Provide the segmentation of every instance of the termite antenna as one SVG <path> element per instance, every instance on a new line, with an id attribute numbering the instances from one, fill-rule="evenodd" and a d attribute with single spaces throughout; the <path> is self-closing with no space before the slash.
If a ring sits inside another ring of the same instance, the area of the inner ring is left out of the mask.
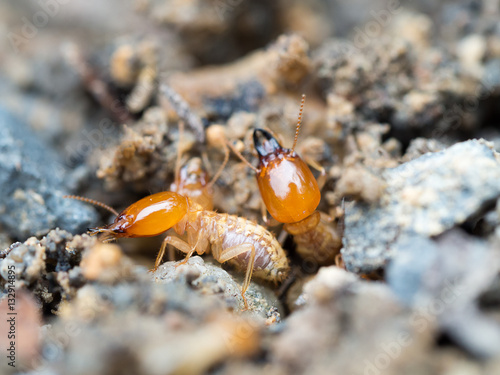
<path id="1" fill-rule="evenodd" d="M 111 207 L 103 203 L 89 198 L 73 195 L 64 195 L 63 198 L 72 199 L 78 200 L 81 201 L 98 206 L 107 210 L 117 216 L 119 215 L 118 212 Z"/>
<path id="2" fill-rule="evenodd" d="M 231 149 L 236 156 L 250 168 L 256 173 L 259 173 L 260 171 L 260 170 L 254 167 L 249 161 L 245 159 L 241 153 L 228 141 L 227 141 L 226 145 Z"/>
<path id="3" fill-rule="evenodd" d="M 305 101 L 306 95 L 304 94 L 302 94 L 300 110 L 299 111 L 298 121 L 297 123 L 294 141 L 292 149 L 291 148 L 292 152 L 293 152 L 296 146 L 298 138 L 300 127 L 301 126 L 303 109 Z"/>
<path id="4" fill-rule="evenodd" d="M 225 143 L 224 146 L 224 154 L 225 152 L 224 160 L 222 164 L 219 168 L 216 173 L 213 177 L 212 180 L 205 186 L 209 189 L 213 186 L 222 173 L 224 168 L 228 162 L 229 158 L 229 149 L 227 145 Z"/>

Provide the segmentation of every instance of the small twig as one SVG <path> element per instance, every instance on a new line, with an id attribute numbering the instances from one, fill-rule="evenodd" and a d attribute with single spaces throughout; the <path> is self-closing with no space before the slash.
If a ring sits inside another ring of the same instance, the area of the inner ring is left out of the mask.
<path id="1" fill-rule="evenodd" d="M 195 132 L 197 140 L 202 144 L 205 140 L 205 134 L 203 124 L 201 118 L 197 115 L 194 112 L 183 98 L 172 88 L 166 84 L 162 84 L 160 89 L 163 94 L 170 103 L 180 119 L 184 120 L 189 127 Z"/>
<path id="2" fill-rule="evenodd" d="M 115 119 L 121 123 L 133 123 L 135 120 L 126 107 L 121 103 L 117 97 L 111 93 L 106 83 L 100 79 L 95 71 L 88 63 L 77 46 L 70 44 L 65 51 L 65 56 L 70 65 L 75 69 L 80 76 L 83 84 L 85 87 L 99 104 L 110 113 Z"/>

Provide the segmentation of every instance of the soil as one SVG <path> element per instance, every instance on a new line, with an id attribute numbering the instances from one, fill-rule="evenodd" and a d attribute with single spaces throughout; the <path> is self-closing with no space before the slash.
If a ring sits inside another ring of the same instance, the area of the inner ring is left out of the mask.
<path id="1" fill-rule="evenodd" d="M 432 2 L 364 1 L 135 0 L 83 1 L 44 0 L 36 2 L 2 2 L 0 11 L 0 159 L 0 372 L 7 374 L 290 374 L 500 374 L 500 125 L 500 4 L 496 1 L 454 1 Z M 255 167 L 258 161 L 252 137 L 255 128 L 269 129 L 286 148 L 293 144 L 302 93 L 307 95 L 296 150 L 319 180 L 323 168 L 326 179 L 321 191 L 319 223 L 310 233 L 290 235 L 273 219 L 264 220 L 261 198 L 254 172 L 233 153 L 213 187 L 213 210 L 247 218 L 269 229 L 280 241 L 292 268 L 283 281 L 274 283 L 254 278 L 247 292 L 247 309 L 240 292 L 245 270 L 219 263 L 208 254 L 193 257 L 184 265 L 180 251 L 151 273 L 162 238 L 131 238 L 105 244 L 86 230 L 113 222 L 114 214 L 64 195 L 78 195 L 100 201 L 120 211 L 149 194 L 171 189 L 179 156 L 182 165 L 195 158 L 212 177 L 224 160 L 227 141 Z M 12 311 L 17 313 L 14 327 L 8 321 Z"/>

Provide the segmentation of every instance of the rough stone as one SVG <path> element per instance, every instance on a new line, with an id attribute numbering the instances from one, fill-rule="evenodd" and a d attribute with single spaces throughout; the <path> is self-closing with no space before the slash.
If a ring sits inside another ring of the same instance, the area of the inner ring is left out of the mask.
<path id="1" fill-rule="evenodd" d="M 485 208 L 500 196 L 500 164 L 498 155 L 487 142 L 480 140 L 472 140 L 457 144 L 441 152 L 429 153 L 395 168 L 386 170 L 382 176 L 388 186 L 378 202 L 371 204 L 360 202 L 352 202 L 346 205 L 345 214 L 345 232 L 343 242 L 342 256 L 348 270 L 359 273 L 366 273 L 383 269 L 386 263 L 396 255 L 398 249 L 393 244 L 416 234 L 426 237 L 436 236 L 457 225 L 461 224 Z"/>
<path id="2" fill-rule="evenodd" d="M 183 281 L 193 288 L 199 290 L 202 294 L 217 295 L 222 296 L 228 307 L 237 310 L 244 310 L 244 304 L 241 294 L 242 277 L 238 277 L 237 281 L 227 272 L 218 266 L 204 261 L 200 256 L 192 256 L 185 265 L 179 265 L 179 262 L 167 262 L 161 265 L 152 275 L 154 279 L 157 283 L 169 283 Z M 249 306 L 249 310 L 256 313 L 262 317 L 267 318 L 271 310 L 278 308 L 278 312 L 283 313 L 282 306 L 273 293 L 264 287 L 251 282 L 249 287 L 245 294 Z"/>
<path id="3" fill-rule="evenodd" d="M 24 239 L 31 235 L 43 235 L 51 229 L 58 227 L 74 233 L 80 233 L 97 221 L 97 214 L 93 208 L 80 202 L 63 198 L 63 194 L 68 194 L 72 179 L 71 171 L 66 168 L 62 160 L 48 146 L 44 145 L 32 131 L 24 124 L 0 108 L 0 223 L 10 236 L 20 239 Z"/>
<path id="4" fill-rule="evenodd" d="M 416 310 L 416 320 L 437 321 L 437 326 L 459 345 L 475 356 L 487 359 L 500 353 L 500 325 L 479 308 L 478 299 L 498 277 L 500 269 L 500 255 L 484 241 L 474 238 L 456 229 L 439 236 L 435 241 L 416 234 L 405 240 L 399 241 L 394 245 L 397 250 L 394 258 L 387 267 L 386 277 L 389 285 L 400 301 Z"/>

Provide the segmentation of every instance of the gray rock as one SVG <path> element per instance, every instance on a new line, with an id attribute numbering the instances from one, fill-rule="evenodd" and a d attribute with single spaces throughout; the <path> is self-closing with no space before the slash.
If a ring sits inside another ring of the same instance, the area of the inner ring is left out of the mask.
<path id="1" fill-rule="evenodd" d="M 345 227 L 342 256 L 348 270 L 359 273 L 367 273 L 382 269 L 396 254 L 399 248 L 394 244 L 400 241 L 409 241 L 415 234 L 427 238 L 438 235 L 472 217 L 500 196 L 500 166 L 499 157 L 490 144 L 482 140 L 473 140 L 456 144 L 445 150 L 434 153 L 429 153 L 395 168 L 386 170 L 382 176 L 387 184 L 387 189 L 377 204 L 370 204 L 362 202 L 352 202 L 345 207 Z"/>
<path id="2" fill-rule="evenodd" d="M 398 352 L 410 356 L 417 356 L 426 345 L 425 340 L 433 330 L 430 325 L 420 332 L 411 323 L 410 312 L 399 305 L 386 284 L 365 281 L 335 266 L 321 268 L 317 275 L 304 286 L 304 295 L 307 303 L 288 317 L 283 331 L 271 344 L 271 357 L 277 362 L 287 365 L 285 373 L 298 374 L 331 374 L 334 367 L 339 374 L 387 374 L 390 372 L 373 370 L 373 362 L 389 348 L 397 353 L 393 358 L 399 356 Z M 401 335 L 406 339 L 401 341 Z"/>
<path id="3" fill-rule="evenodd" d="M 64 194 L 68 194 L 74 178 L 56 153 L 41 142 L 33 132 L 24 124 L 0 108 L 0 223 L 9 235 L 18 239 L 24 239 L 31 235 L 43 235 L 53 228 L 58 227 L 74 233 L 82 232 L 97 221 L 97 215 L 93 208 L 80 202 L 62 198 Z"/>
<path id="4" fill-rule="evenodd" d="M 500 354 L 500 325 L 480 310 L 477 301 L 495 280 L 500 270 L 500 256 L 483 241 L 467 235 L 456 229 L 444 234 L 434 241 L 415 234 L 411 240 L 398 241 L 394 246 L 398 251 L 386 270 L 386 278 L 389 285 L 400 301 L 415 310 L 413 321 L 417 326 L 433 322 L 455 342 L 477 357 L 486 358 Z"/>
<path id="5" fill-rule="evenodd" d="M 157 283 L 168 283 L 183 281 L 189 285 L 205 294 L 222 296 L 227 306 L 239 311 L 245 308 L 241 294 L 242 279 L 236 280 L 227 272 L 218 266 L 204 261 L 200 256 L 192 256 L 185 265 L 178 266 L 179 262 L 167 262 L 159 266 L 152 276 Z M 273 310 L 283 313 L 282 307 L 276 297 L 271 291 L 264 287 L 251 282 L 249 287 L 245 295 L 247 299 L 250 311 L 256 313 L 262 317 L 266 318 L 273 314 Z"/>
<path id="6" fill-rule="evenodd" d="M 431 287 L 427 283 L 428 274 L 426 271 L 432 270 L 439 257 L 439 251 L 435 242 L 428 238 L 415 234 L 415 235 L 406 237 L 396 242 L 393 246 L 396 250 L 396 254 L 386 268 L 385 277 L 392 290 L 401 302 L 409 306 L 418 305 L 418 300 L 423 294 L 427 297 L 438 294 L 427 289 Z M 441 277 L 438 283 L 441 284 Z"/>

